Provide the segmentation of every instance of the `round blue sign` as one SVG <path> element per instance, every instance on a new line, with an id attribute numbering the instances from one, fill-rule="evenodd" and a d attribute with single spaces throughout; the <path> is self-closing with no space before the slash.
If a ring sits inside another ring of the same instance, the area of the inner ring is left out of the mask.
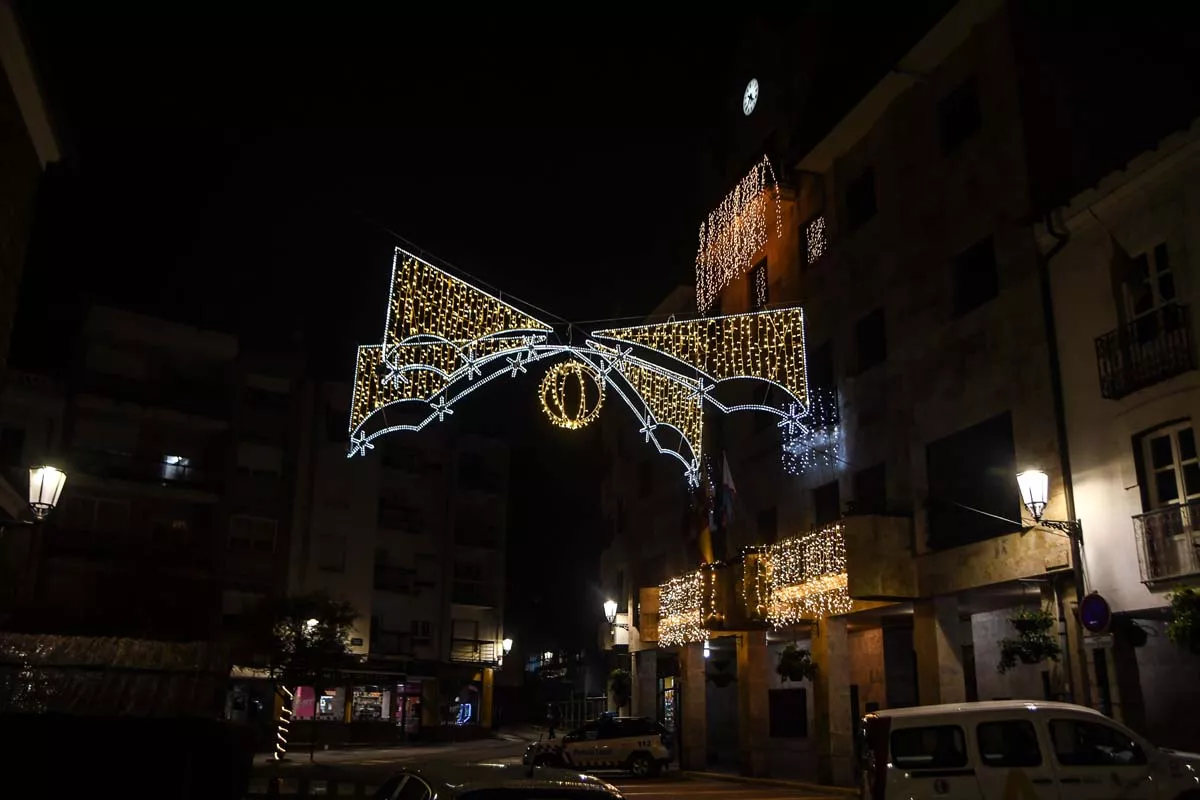
<path id="1" fill-rule="evenodd" d="M 1108 629 L 1112 619 L 1111 609 L 1107 601 L 1098 593 L 1093 592 L 1080 601 L 1079 612 L 1081 624 L 1087 631 L 1097 634 L 1104 633 Z"/>

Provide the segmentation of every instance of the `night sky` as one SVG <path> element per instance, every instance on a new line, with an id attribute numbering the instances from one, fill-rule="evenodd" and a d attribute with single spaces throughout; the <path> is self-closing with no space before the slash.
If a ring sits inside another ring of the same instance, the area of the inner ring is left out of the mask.
<path id="1" fill-rule="evenodd" d="M 315 376 L 351 380 L 353 347 L 381 335 L 392 246 L 407 242 L 460 272 L 573 322 L 646 314 L 674 287 L 692 280 L 697 225 L 726 189 L 701 169 L 746 77 L 734 58 L 736 32 L 751 22 L 726 9 L 717 17 L 599 20 L 575 16 L 438 18 L 400 14 L 331 18 L 207 12 L 201 20 L 173 9 L 167 14 L 80 11 L 85 5 L 39 2 L 20 6 L 67 157 L 48 177 L 24 286 L 12 360 L 50 372 L 62 366 L 78 312 L 91 300 L 238 333 L 249 347 L 272 347 L 303 338 Z M 600 612 L 593 576 L 603 530 L 598 507 L 596 432 L 564 434 L 541 419 L 531 378 L 480 402 L 498 415 L 514 446 L 510 549 L 511 617 L 526 619 L 524 634 L 590 641 L 594 628 L 579 625 L 579 609 Z M 867 87 L 887 68 L 845 52 L 841 74 L 854 67 Z M 884 63 L 905 49 L 878 49 L 875 37 L 867 54 Z"/>

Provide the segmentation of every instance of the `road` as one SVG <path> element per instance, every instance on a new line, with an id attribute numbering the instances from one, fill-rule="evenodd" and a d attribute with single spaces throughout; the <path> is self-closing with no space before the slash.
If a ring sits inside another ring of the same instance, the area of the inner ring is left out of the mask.
<path id="1" fill-rule="evenodd" d="M 295 753 L 295 759 L 277 766 L 265 762 L 263 757 L 256 758 L 255 775 L 250 787 L 251 797 L 265 796 L 267 780 L 277 774 L 282 781 L 280 794 L 287 796 L 295 793 L 301 779 L 306 779 L 313 795 L 328 795 L 328 781 L 337 782 L 339 796 L 353 796 L 355 784 L 365 784 L 371 791 L 395 771 L 407 765 L 434 762 L 466 762 L 519 763 L 527 742 L 519 738 L 515 741 L 489 740 L 449 745 L 399 748 L 355 749 L 317 752 L 315 763 L 310 764 L 306 753 Z M 598 776 L 617 785 L 628 800 L 653 800 L 684 797 L 696 800 L 823 800 L 845 799 L 845 795 L 824 794 L 816 790 L 777 785 L 707 778 L 671 772 L 657 779 L 636 779 L 621 773 L 602 773 Z"/>

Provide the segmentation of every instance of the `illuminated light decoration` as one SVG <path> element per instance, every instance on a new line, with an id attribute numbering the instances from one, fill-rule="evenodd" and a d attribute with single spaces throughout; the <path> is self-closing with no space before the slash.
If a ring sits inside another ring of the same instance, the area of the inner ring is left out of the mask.
<path id="1" fill-rule="evenodd" d="M 745 548 L 742 552 L 742 574 L 741 585 L 743 605 L 750 619 L 764 619 L 768 616 L 770 591 L 769 578 L 769 556 L 765 547 L 754 546 Z"/>
<path id="2" fill-rule="evenodd" d="M 723 627 L 726 615 L 722 612 L 719 594 L 719 576 L 718 571 L 724 568 L 724 564 L 718 562 L 703 565 L 700 569 L 704 586 L 704 604 L 702 610 L 702 620 L 706 631 Z"/>
<path id="3" fill-rule="evenodd" d="M 699 244 L 696 259 L 696 287 L 697 307 L 702 313 L 707 312 L 723 289 L 751 267 L 755 255 L 766 245 L 771 227 L 768 223 L 768 207 L 773 201 L 774 230 L 777 238 L 782 232 L 782 218 L 778 182 L 769 160 L 765 155 L 709 215 L 699 230 Z"/>
<path id="4" fill-rule="evenodd" d="M 277 727 L 277 735 L 273 757 L 274 761 L 279 761 L 286 757 L 290 725 L 294 712 L 293 706 L 296 695 L 285 686 L 279 685 L 279 689 L 283 695 Z"/>
<path id="5" fill-rule="evenodd" d="M 841 462 L 841 437 L 840 416 L 836 392 L 810 388 L 808 414 L 795 420 L 796 424 L 784 427 L 790 418 L 781 422 L 782 434 L 781 456 L 784 470 L 791 475 L 800 475 L 816 468 L 833 467 Z"/>
<path id="6" fill-rule="evenodd" d="M 707 635 L 702 618 L 702 611 L 705 582 L 702 572 L 697 570 L 671 580 L 660 586 L 659 645 L 666 647 L 685 645 L 705 640 Z"/>
<path id="7" fill-rule="evenodd" d="M 466 396 L 500 377 L 514 378 L 542 359 L 572 359 L 554 373 L 559 379 L 575 369 L 578 380 L 586 370 L 598 388 L 596 405 L 566 414 L 556 387 L 543 383 L 542 401 L 547 413 L 580 426 L 593 419 L 607 390 L 617 393 L 638 420 L 645 442 L 680 461 L 690 486 L 699 486 L 704 405 L 725 413 L 755 410 L 794 422 L 805 416 L 807 403 L 802 309 L 788 308 L 598 331 L 582 345 L 558 342 L 553 327 L 397 247 L 383 342 L 358 348 L 349 423 L 350 437 L 349 456 L 366 455 L 376 437 L 398 431 L 419 431 L 454 414 L 454 406 Z M 713 396 L 723 381 L 761 380 L 778 389 L 786 408 L 763 404 L 726 405 Z M 390 417 L 368 428 L 367 422 L 387 408 Z"/>
<path id="8" fill-rule="evenodd" d="M 539 395 L 543 410 L 554 425 L 575 431 L 584 427 L 596 419 L 604 401 L 604 380 L 599 377 L 593 367 L 589 364 L 574 359 L 553 365 L 547 372 L 541 384 Z M 572 378 L 576 381 L 578 397 L 574 410 L 570 409 L 568 385 Z M 595 401 L 588 405 L 587 378 L 595 387 Z"/>
<path id="9" fill-rule="evenodd" d="M 808 265 L 814 265 L 826 252 L 828 247 L 825 217 L 821 215 L 813 218 L 807 225 L 804 232 L 806 249 L 806 259 Z"/>
<path id="10" fill-rule="evenodd" d="M 750 271 L 753 282 L 752 290 L 754 295 L 754 305 L 755 309 L 762 309 L 767 306 L 769 299 L 769 276 L 766 268 L 757 268 Z"/>
<path id="11" fill-rule="evenodd" d="M 803 620 L 849 613 L 852 609 L 852 601 L 848 594 L 844 534 L 840 521 L 808 534 L 786 539 L 770 547 L 768 576 L 769 594 L 767 618 L 776 629 L 794 625 Z"/>

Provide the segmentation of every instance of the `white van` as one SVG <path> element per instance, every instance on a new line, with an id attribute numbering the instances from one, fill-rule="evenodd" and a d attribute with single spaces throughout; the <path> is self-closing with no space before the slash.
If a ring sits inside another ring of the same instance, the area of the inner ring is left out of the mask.
<path id="1" fill-rule="evenodd" d="M 1116 722 L 1091 709 L 1065 703 L 1021 701 L 994 701 L 914 707 L 879 711 L 863 717 L 860 745 L 863 772 L 862 795 L 866 800 L 1084 800 L 1200 800 L 1200 755 L 1157 748 Z M 1180 721 L 1195 726 L 1200 720 Z"/>

